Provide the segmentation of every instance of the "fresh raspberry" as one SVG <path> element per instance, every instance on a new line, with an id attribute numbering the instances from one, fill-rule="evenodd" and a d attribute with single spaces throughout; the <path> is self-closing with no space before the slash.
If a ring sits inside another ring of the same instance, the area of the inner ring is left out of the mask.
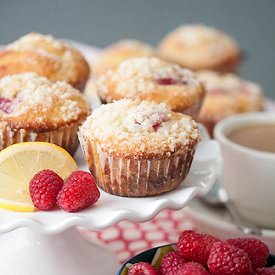
<path id="1" fill-rule="evenodd" d="M 252 265 L 250 259 L 245 251 L 225 242 L 216 242 L 212 247 L 210 252 L 208 261 L 207 263 L 210 273 L 214 275 L 248 275 L 252 274 Z"/>
<path id="2" fill-rule="evenodd" d="M 59 193 L 57 197 L 57 203 L 59 207 L 68 212 L 76 212 L 80 210 L 88 207 L 94 204 L 99 198 L 100 194 L 97 186 L 96 186 L 94 177 L 88 172 L 82 171 L 75 171 L 68 177 Z"/>
<path id="3" fill-rule="evenodd" d="M 173 273 L 173 275 L 210 275 L 210 274 L 201 264 L 194 262 L 189 262 L 180 266 L 178 271 L 176 272 L 178 273 Z"/>
<path id="4" fill-rule="evenodd" d="M 7 113 L 11 113 L 13 110 L 13 105 L 12 100 L 11 100 L 7 98 L 0 98 L 0 109 L 5 112 Z"/>
<path id="5" fill-rule="evenodd" d="M 140 263 L 133 264 L 133 265 L 129 267 L 128 271 L 128 275 L 159 275 L 159 273 L 153 266 L 148 263 L 144 262 L 138 262 Z"/>
<path id="6" fill-rule="evenodd" d="M 266 265 L 267 259 L 269 256 L 269 250 L 266 244 L 260 240 L 255 238 L 236 238 L 234 239 L 228 239 L 226 242 L 239 248 L 244 250 L 246 252 L 250 259 L 252 264 L 253 269 L 255 270 L 258 268 L 264 267 Z"/>
<path id="7" fill-rule="evenodd" d="M 40 210 L 49 210 L 55 206 L 56 204 L 56 198 L 58 193 L 62 187 L 63 185 L 63 179 L 57 174 L 53 171 L 48 169 L 41 171 L 34 175 L 29 184 L 29 190 L 32 201 L 35 207 L 39 209 Z"/>
<path id="8" fill-rule="evenodd" d="M 275 268 L 258 268 L 257 270 L 256 268 L 255 275 L 275 275 Z"/>
<path id="9" fill-rule="evenodd" d="M 178 252 L 185 260 L 197 262 L 203 265 L 206 265 L 209 256 L 210 250 L 212 246 L 215 242 L 219 241 L 218 239 L 210 235 L 197 233 L 191 230 L 187 230 L 182 233 L 177 244 L 177 250 Z"/>
<path id="10" fill-rule="evenodd" d="M 178 270 L 180 266 L 186 262 L 177 252 L 168 252 L 163 258 L 161 263 L 160 270 L 162 275 L 175 275 Z"/>

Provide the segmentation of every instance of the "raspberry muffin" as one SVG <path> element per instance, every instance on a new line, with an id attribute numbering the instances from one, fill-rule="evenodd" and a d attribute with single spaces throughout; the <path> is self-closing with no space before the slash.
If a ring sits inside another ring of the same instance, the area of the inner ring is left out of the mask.
<path id="1" fill-rule="evenodd" d="M 154 57 L 141 57 L 139 58 L 129 59 L 123 62 L 114 70 L 110 70 L 99 78 L 95 83 L 93 88 L 88 91 L 92 94 L 96 90 L 103 103 L 108 103 L 118 99 L 127 98 L 153 101 L 159 103 L 165 102 L 172 110 L 190 115 L 194 118 L 197 117 L 205 95 L 204 87 L 191 71 L 183 68 L 178 65 L 167 62 Z"/>
<path id="2" fill-rule="evenodd" d="M 88 106 L 82 95 L 75 89 L 65 82 L 60 82 L 52 83 L 47 78 L 41 77 L 33 73 L 24 73 L 3 77 L 0 81 L 0 150 L 12 144 L 21 142 L 32 141 L 36 141 L 51 142 L 63 147 L 73 155 L 78 145 L 77 132 L 79 126 L 87 116 L 89 112 Z"/>
<path id="3" fill-rule="evenodd" d="M 244 80 L 233 74 L 223 74 L 223 75 L 213 72 L 206 71 L 198 73 L 199 79 L 204 83 L 208 92 L 200 113 L 198 120 L 207 126 L 210 134 L 212 135 L 215 124 L 220 120 L 231 115 L 247 112 L 257 112 L 263 110 L 263 99 L 261 87 L 252 82 Z"/>
<path id="4" fill-rule="evenodd" d="M 144 43 L 140 41 L 134 40 L 121 40 L 107 47 L 98 58 L 95 63 L 93 67 L 95 75 L 100 75 L 104 73 L 109 69 L 113 69 L 117 67 L 121 62 L 127 59 L 135 57 L 152 56 L 156 53 L 151 46 Z"/>
<path id="5" fill-rule="evenodd" d="M 167 35 L 159 44 L 159 55 L 172 62 L 178 63 L 182 66 L 195 70 L 213 70 L 221 72 L 231 72 L 236 70 L 241 60 L 241 52 L 237 43 L 234 39 L 227 34 L 214 28 L 198 24 L 192 24 L 188 25 L 184 25 L 179 27 L 175 30 Z"/>
<path id="6" fill-rule="evenodd" d="M 43 35 L 36 33 L 30 33 L 9 45 L 0 52 L 0 77 L 15 74 L 27 72 L 34 72 L 41 76 L 47 77 L 50 81 L 65 81 L 74 87 L 80 90 L 83 90 L 90 74 L 89 65 L 79 51 L 67 44 L 47 35 Z"/>
<path id="7" fill-rule="evenodd" d="M 184 179 L 188 173 L 190 168 L 197 143 L 200 141 L 200 134 L 196 122 L 190 117 L 179 113 L 173 112 L 163 104 L 158 104 L 148 101 L 142 101 L 127 99 L 122 99 L 113 103 L 102 105 L 94 111 L 80 128 L 79 138 L 91 172 L 95 175 L 97 184 L 105 191 L 112 194 L 123 196 L 135 197 L 157 195 L 175 189 Z"/>

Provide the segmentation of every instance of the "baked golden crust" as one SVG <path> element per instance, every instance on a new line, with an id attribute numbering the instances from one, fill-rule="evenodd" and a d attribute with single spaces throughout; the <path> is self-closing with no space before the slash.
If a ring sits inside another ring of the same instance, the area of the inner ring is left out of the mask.
<path id="1" fill-rule="evenodd" d="M 141 158 L 164 158 L 168 156 L 176 156 L 192 149 L 200 141 L 200 136 L 197 124 L 191 117 L 170 111 L 164 104 L 157 104 L 153 102 L 127 99 L 123 99 L 110 104 L 104 105 L 96 109 L 80 128 L 80 132 L 83 137 L 87 139 L 92 140 L 99 144 L 102 150 L 113 156 Z"/>
<path id="2" fill-rule="evenodd" d="M 177 65 L 169 63 L 154 57 L 143 57 L 141 58 L 137 58 L 129 59 L 123 62 L 114 70 L 110 70 L 94 82 L 94 86 L 103 102 L 107 102 L 107 103 L 124 98 L 128 98 L 153 101 L 159 103 L 165 102 L 173 111 L 183 112 L 199 102 L 201 104 L 205 94 L 205 91 L 203 86 L 192 72 Z M 90 92 L 93 92 L 93 88 L 90 86 Z M 198 107 L 197 114 L 199 109 Z"/>
<path id="3" fill-rule="evenodd" d="M 255 112 L 263 110 L 263 101 L 262 90 L 260 86 L 252 82 L 242 79 L 235 75 L 231 74 L 220 74 L 209 71 L 202 71 L 197 74 L 199 79 L 203 82 L 208 92 L 201 110 L 198 120 L 207 126 L 211 134 L 215 125 L 221 119 L 235 114 L 247 112 Z"/>
<path id="4" fill-rule="evenodd" d="M 227 34 L 219 30 L 199 24 L 192 24 L 178 27 L 178 28 L 167 35 L 159 44 L 159 55 L 172 62 L 178 63 L 182 66 L 196 70 L 213 70 L 221 72 L 231 72 L 236 70 L 241 60 L 241 52 L 235 40 Z"/>
<path id="5" fill-rule="evenodd" d="M 65 81 L 74 87 L 80 90 L 83 90 L 90 73 L 89 65 L 79 51 L 66 43 L 56 40 L 52 37 L 35 33 L 30 33 L 9 45 L 0 52 L 0 77 L 15 74 L 27 72 L 34 72 L 49 79 L 54 82 L 57 81 Z"/>
<path id="6" fill-rule="evenodd" d="M 123 61 L 130 58 L 137 57 L 147 56 L 147 57 L 155 55 L 155 50 L 151 46 L 139 41 L 135 40 L 121 40 L 109 46 L 105 49 L 103 51 L 97 59 L 93 67 L 94 74 L 98 76 L 104 73 L 110 69 L 114 69 Z"/>
<path id="7" fill-rule="evenodd" d="M 75 89 L 65 82 L 59 82 L 53 83 L 44 77 L 41 77 L 33 73 L 26 73 L 22 74 L 12 75 L 0 79 L 0 128 L 2 129 L 8 126 L 12 129 L 23 129 L 38 132 L 42 132 L 54 130 L 59 128 L 77 123 L 78 125 L 85 119 L 89 112 L 89 108 L 86 101 L 79 91 Z"/>

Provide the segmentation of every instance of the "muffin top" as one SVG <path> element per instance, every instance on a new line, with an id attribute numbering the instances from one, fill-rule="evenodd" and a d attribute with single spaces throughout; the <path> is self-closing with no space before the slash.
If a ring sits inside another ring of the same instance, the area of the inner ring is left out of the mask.
<path id="1" fill-rule="evenodd" d="M 46 77 L 52 81 L 56 81 L 60 80 L 65 81 L 77 88 L 82 88 L 89 76 L 89 66 L 83 56 L 75 48 L 48 35 L 43 35 L 36 33 L 29 33 L 18 40 L 8 45 L 4 50 L 0 52 L 0 77 L 8 75 L 26 72 L 33 72 Z"/>
<path id="2" fill-rule="evenodd" d="M 173 112 L 164 104 L 157 104 L 153 102 L 127 99 L 123 99 L 106 105 L 102 105 L 93 112 L 87 119 L 81 127 L 80 131 L 84 139 L 89 139 L 94 140 L 101 146 L 101 150 L 106 151 L 111 154 L 127 157 L 158 157 L 174 155 L 188 151 L 200 140 L 200 134 L 196 122 L 190 117 L 179 113 Z"/>
<path id="3" fill-rule="evenodd" d="M 0 124 L 2 127 L 7 125 L 14 129 L 30 129 L 36 131 L 46 131 L 55 129 L 85 119 L 89 112 L 88 106 L 83 96 L 75 89 L 65 82 L 60 82 L 52 83 L 47 78 L 39 76 L 33 73 L 26 73 L 22 74 L 17 74 L 10 76 L 3 77 L 0 81 Z"/>
<path id="4" fill-rule="evenodd" d="M 230 59 L 235 58 L 240 56 L 240 50 L 235 40 L 227 34 L 222 31 L 204 25 L 196 24 L 192 24 L 188 25 L 184 25 L 179 27 L 175 30 L 167 35 L 162 41 L 159 46 L 160 54 L 164 57 L 172 61 L 177 62 L 183 66 L 196 70 L 211 68 L 214 68 L 225 62 L 230 62 Z"/>
<path id="5" fill-rule="evenodd" d="M 233 74 L 221 74 L 209 71 L 202 71 L 197 74 L 199 79 L 203 82 L 208 92 L 204 103 L 201 112 L 201 118 L 205 115 L 216 117 L 229 115 L 237 113 L 253 111 L 258 111 L 262 110 L 263 106 L 262 93 L 261 87 L 255 83 L 243 79 Z"/>
<path id="6" fill-rule="evenodd" d="M 191 105 L 200 98 L 203 97 L 205 92 L 203 87 L 200 82 L 190 70 L 182 68 L 178 65 L 170 63 L 154 57 L 140 57 L 126 60 L 119 65 L 115 70 L 110 70 L 99 78 L 96 84 L 96 89 L 102 99 L 108 102 L 118 99 L 127 98 L 147 100 L 151 100 L 159 103 L 162 102 L 167 103 L 171 108 L 171 109 L 176 111 L 186 105 L 187 106 Z"/>
<path id="7" fill-rule="evenodd" d="M 99 75 L 105 72 L 109 69 L 113 69 L 117 67 L 121 62 L 127 59 L 135 57 L 149 56 L 153 56 L 155 53 L 154 49 L 149 45 L 137 40 L 120 40 L 104 49 L 96 61 L 93 68 L 96 75 Z"/>

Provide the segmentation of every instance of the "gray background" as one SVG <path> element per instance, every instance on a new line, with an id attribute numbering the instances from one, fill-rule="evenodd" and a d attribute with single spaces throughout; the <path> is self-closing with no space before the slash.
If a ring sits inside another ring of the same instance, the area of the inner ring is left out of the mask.
<path id="1" fill-rule="evenodd" d="M 50 33 L 58 37 L 75 39 L 99 47 L 105 46 L 121 38 L 136 38 L 155 44 L 168 32 L 183 23 L 200 22 L 222 29 L 234 36 L 238 41 L 247 54 L 247 59 L 241 70 L 241 74 L 248 79 L 258 82 L 262 85 L 267 95 L 275 99 L 275 74 L 274 70 L 275 58 L 275 0 L 267 0 L 177 0 L 130 0 L 90 1 L 86 0 L 72 1 L 60 0 L 46 1 L 0 0 L 0 44 L 5 44 L 30 31 L 36 31 L 44 33 Z"/>

